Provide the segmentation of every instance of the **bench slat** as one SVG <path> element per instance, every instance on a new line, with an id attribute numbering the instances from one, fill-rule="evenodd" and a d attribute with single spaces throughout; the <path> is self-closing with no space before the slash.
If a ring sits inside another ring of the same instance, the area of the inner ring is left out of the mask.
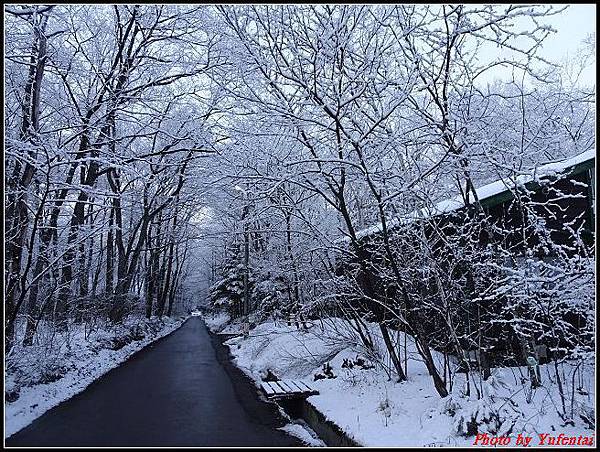
<path id="1" fill-rule="evenodd" d="M 302 381 L 298 381 L 299 384 L 303 385 L 306 389 L 307 391 L 311 391 L 312 392 L 316 390 L 314 389 L 309 386 L 304 382 Z"/>
<path id="2" fill-rule="evenodd" d="M 288 380 L 283 380 L 268 382 L 263 382 L 259 385 L 268 398 L 277 399 L 299 397 L 307 397 L 313 395 L 317 395 L 318 391 L 312 388 L 302 381 L 287 379 Z"/>
<path id="3" fill-rule="evenodd" d="M 275 392 L 270 386 L 267 381 L 260 384 L 262 388 L 268 395 L 272 394 L 276 393 Z"/>
<path id="4" fill-rule="evenodd" d="M 276 382 L 270 382 L 268 383 L 272 390 L 274 394 L 278 394 L 282 392 L 282 390 Z"/>
<path id="5" fill-rule="evenodd" d="M 291 384 L 292 384 L 301 392 L 306 392 L 306 389 L 302 387 L 302 385 L 295 381 L 291 380 L 290 379 Z"/>
<path id="6" fill-rule="evenodd" d="M 281 381 L 278 381 L 274 383 L 281 389 L 278 392 L 285 394 L 287 392 L 288 392 L 285 387 L 281 384 Z"/>
<path id="7" fill-rule="evenodd" d="M 280 385 L 286 389 L 286 392 L 295 393 L 297 393 L 298 392 L 296 388 L 288 381 L 284 380 L 279 381 Z"/>

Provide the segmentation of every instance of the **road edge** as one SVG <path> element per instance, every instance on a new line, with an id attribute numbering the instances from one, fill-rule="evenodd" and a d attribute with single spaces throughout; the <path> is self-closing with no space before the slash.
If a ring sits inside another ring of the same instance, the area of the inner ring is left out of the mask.
<path id="1" fill-rule="evenodd" d="M 32 415 L 31 411 L 17 411 L 11 418 L 11 422 L 14 422 L 13 429 L 7 430 L 7 409 L 11 405 L 4 402 L 4 438 L 3 446 L 6 447 L 6 440 L 29 425 L 50 410 L 69 400 L 84 391 L 90 386 L 98 381 L 107 374 L 124 364 L 149 347 L 166 338 L 183 326 L 192 316 L 189 315 L 182 319 L 171 329 L 167 328 L 158 335 L 147 340 L 135 341 L 128 344 L 124 347 L 132 347 L 132 350 L 122 356 L 116 356 L 114 361 L 111 366 L 100 369 L 99 372 L 86 376 L 89 378 L 76 379 L 78 372 L 71 372 L 66 374 L 60 379 L 55 382 L 48 384 L 55 386 L 66 378 L 75 379 L 72 385 L 67 384 L 56 398 L 45 400 L 41 407 L 39 403 L 22 408 L 24 409 L 35 410 Z M 36 387 L 44 386 L 44 384 L 33 386 Z"/>

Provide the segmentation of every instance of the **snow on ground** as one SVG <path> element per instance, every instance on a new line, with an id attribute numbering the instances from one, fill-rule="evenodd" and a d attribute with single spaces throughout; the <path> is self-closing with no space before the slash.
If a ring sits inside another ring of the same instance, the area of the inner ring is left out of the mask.
<path id="1" fill-rule="evenodd" d="M 525 368 L 505 368 L 495 370 L 488 382 L 478 381 L 487 395 L 482 401 L 459 394 L 464 387 L 464 374 L 456 374 L 452 395 L 442 400 L 437 394 L 424 365 L 418 358 L 414 345 L 408 336 L 408 382 L 397 383 L 387 377 L 384 366 L 378 364 L 374 369 L 342 368 L 343 360 L 366 355 L 350 328 L 340 319 L 329 319 L 323 323 L 317 322 L 307 331 L 299 330 L 282 322 L 265 322 L 252 329 L 248 337 L 236 337 L 227 341 L 236 364 L 258 383 L 268 369 L 281 378 L 302 379 L 320 391 L 320 395 L 309 398 L 310 403 L 360 444 L 367 446 L 472 446 L 476 437 L 464 437 L 456 433 L 458 423 L 465 425 L 473 416 L 481 419 L 489 417 L 490 406 L 500 413 L 500 423 L 506 419 L 500 430 L 515 421 L 512 436 L 521 433 L 535 437 L 532 444 L 539 444 L 538 433 L 563 434 L 570 436 L 593 434 L 577 417 L 575 426 L 563 426 L 554 408 L 560 401 L 551 366 L 540 366 L 544 386 L 536 390 L 530 403 L 526 402 L 528 384 L 521 384 L 521 376 L 527 376 Z M 594 385 L 593 364 L 583 374 L 583 385 L 590 393 L 578 396 L 579 409 L 594 410 Z M 322 371 L 322 364 L 329 361 L 336 378 L 314 381 L 314 374 Z M 371 332 L 376 339 L 384 364 L 386 360 L 375 325 L 371 325 Z M 404 337 L 399 333 L 400 344 Z"/>
<path id="2" fill-rule="evenodd" d="M 130 319 L 122 325 L 108 331 L 100 329 L 93 333 L 84 331 L 83 327 L 75 328 L 64 338 L 57 335 L 53 340 L 55 353 L 49 354 L 47 346 L 34 345 L 30 347 L 15 346 L 7 358 L 5 381 L 5 391 L 18 399 L 5 403 L 5 434 L 6 438 L 25 427 L 48 410 L 84 390 L 87 386 L 107 372 L 124 362 L 132 355 L 158 339 L 169 334 L 181 326 L 186 318 L 176 318 Z"/>
<path id="3" fill-rule="evenodd" d="M 296 423 L 290 423 L 279 429 L 284 431 L 291 435 L 296 437 L 303 441 L 306 445 L 314 447 L 325 447 L 326 445 L 323 441 L 318 438 L 314 432 L 300 422 Z"/>
<path id="4" fill-rule="evenodd" d="M 225 335 L 239 335 L 246 334 L 251 327 L 249 326 L 259 323 L 256 319 L 255 314 L 251 314 L 244 318 L 231 319 L 230 315 L 222 311 L 216 311 L 208 310 L 203 312 L 202 313 L 202 317 L 209 330 L 213 333 Z"/>
<path id="5" fill-rule="evenodd" d="M 202 318 L 204 322 L 211 332 L 216 333 L 218 332 L 226 326 L 230 320 L 230 316 L 226 313 L 221 311 L 222 312 L 211 312 L 203 313 Z"/>

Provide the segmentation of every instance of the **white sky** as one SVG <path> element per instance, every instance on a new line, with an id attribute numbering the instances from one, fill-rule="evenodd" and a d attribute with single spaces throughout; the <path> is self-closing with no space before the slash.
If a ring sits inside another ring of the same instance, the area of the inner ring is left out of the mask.
<path id="1" fill-rule="evenodd" d="M 565 62 L 565 58 L 574 58 L 583 44 L 583 40 L 596 31 L 596 6 L 592 4 L 577 5 L 555 4 L 553 9 L 559 9 L 568 6 L 566 10 L 559 14 L 543 19 L 542 23 L 549 25 L 557 31 L 543 41 L 543 43 L 538 55 L 549 61 L 560 64 Z M 595 68 L 595 58 L 586 60 L 587 66 L 576 83 L 581 86 L 595 86 L 596 73 Z M 497 67 L 491 71 L 487 71 L 479 80 L 480 83 L 489 83 L 496 79 L 510 79 L 511 71 L 506 68 Z M 488 48 L 480 50 L 481 60 L 492 59 L 498 56 L 496 47 L 489 46 Z M 500 50 L 503 55 L 508 56 L 509 51 Z M 530 27 L 532 23 L 528 22 L 526 26 Z"/>
<path id="2" fill-rule="evenodd" d="M 550 60 L 559 62 L 567 56 L 574 57 L 582 42 L 588 35 L 596 32 L 596 4 L 587 4 L 585 5 L 570 5 L 566 11 L 559 15 L 553 17 L 547 22 L 558 31 L 548 38 L 545 42 L 541 51 L 541 55 Z M 587 84 L 595 84 L 596 73 L 594 61 L 590 61 L 590 64 L 583 74 L 581 82 Z M 561 7 L 565 5 L 555 5 Z"/>

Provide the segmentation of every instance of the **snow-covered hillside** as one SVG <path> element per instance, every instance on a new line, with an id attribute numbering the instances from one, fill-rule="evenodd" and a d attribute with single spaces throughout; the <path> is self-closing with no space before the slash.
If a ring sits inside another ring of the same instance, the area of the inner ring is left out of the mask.
<path id="1" fill-rule="evenodd" d="M 357 442 L 366 446 L 413 446 L 436 445 L 466 446 L 475 444 L 476 435 L 465 435 L 472 418 L 477 420 L 479 433 L 489 432 L 490 437 L 507 435 L 513 437 L 513 445 L 517 434 L 533 436 L 533 444 L 538 443 L 538 434 L 577 436 L 590 436 L 593 432 L 578 415 L 576 425 L 565 425 L 556 412 L 560 399 L 553 377 L 554 370 L 551 364 L 541 366 L 542 386 L 531 392 L 526 368 L 519 367 L 495 369 L 487 381 L 479 380 L 472 383 L 471 396 L 464 395 L 465 374 L 456 374 L 451 395 L 443 400 L 437 395 L 424 365 L 418 359 L 412 338 L 408 337 L 408 382 L 398 383 L 389 379 L 385 369 L 386 365 L 385 347 L 378 345 L 379 363 L 366 356 L 364 348 L 358 345 L 349 347 L 353 335 L 343 320 L 330 318 L 313 324 L 308 330 L 299 330 L 282 322 L 266 322 L 259 325 L 246 336 L 241 335 L 227 341 L 237 365 L 259 384 L 268 369 L 281 378 L 303 379 L 319 390 L 320 395 L 309 398 L 311 403 Z M 578 376 L 577 388 L 572 388 L 568 379 L 569 391 L 575 390 L 574 411 L 593 420 L 594 394 L 594 366 L 591 362 Z M 343 360 L 355 362 L 358 356 L 375 365 L 372 370 L 355 365 L 350 370 Z M 323 363 L 329 363 L 336 378 L 314 379 L 315 374 L 322 373 Z M 568 377 L 574 369 L 566 363 L 561 369 Z M 222 328 L 223 318 L 209 323 L 213 328 Z M 380 342 L 375 325 L 370 324 L 371 332 Z M 474 385 L 483 391 L 478 399 Z M 404 341 L 403 334 L 399 333 L 400 342 Z"/>

